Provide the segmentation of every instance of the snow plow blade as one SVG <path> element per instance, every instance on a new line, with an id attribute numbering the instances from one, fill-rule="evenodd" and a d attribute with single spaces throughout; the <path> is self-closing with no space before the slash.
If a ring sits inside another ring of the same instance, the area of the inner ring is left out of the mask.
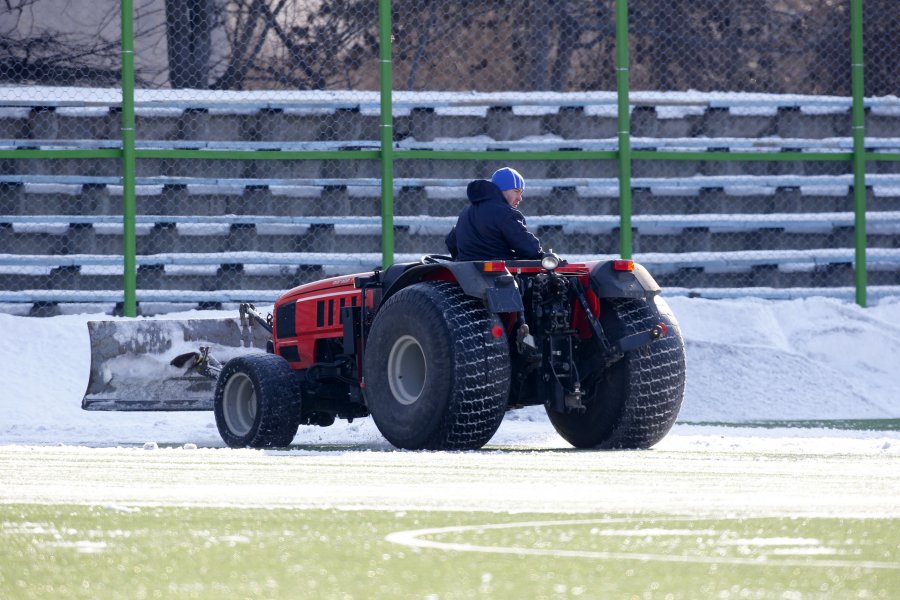
<path id="1" fill-rule="evenodd" d="M 90 321 L 88 325 L 91 348 L 91 362 L 88 386 L 82 402 L 82 409 L 101 411 L 192 411 L 213 409 L 216 369 L 209 366 L 224 363 L 234 357 L 255 352 L 264 352 L 271 334 L 263 327 L 249 320 L 229 319 Z"/>

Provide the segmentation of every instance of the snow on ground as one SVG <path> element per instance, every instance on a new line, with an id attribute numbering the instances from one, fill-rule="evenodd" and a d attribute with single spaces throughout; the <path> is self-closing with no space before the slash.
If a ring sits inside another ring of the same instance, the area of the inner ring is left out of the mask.
<path id="1" fill-rule="evenodd" d="M 885 299 L 867 309 L 839 300 L 821 298 L 781 301 L 752 299 L 711 300 L 676 297 L 668 300 L 681 324 L 687 344 L 688 384 L 679 423 L 739 422 L 771 420 L 900 419 L 900 393 L 896 379 L 900 365 L 900 298 Z M 66 315 L 41 319 L 0 314 L 0 364 L 4 365 L 0 409 L 0 444 L 116 445 L 120 444 L 169 443 L 222 447 L 211 413 L 117 413 L 81 411 L 80 403 L 87 384 L 90 356 L 86 322 L 105 315 Z M 826 430 L 805 431 L 729 428 L 727 437 L 707 427 L 679 424 L 660 447 L 701 448 L 712 444 L 754 446 L 757 440 L 782 436 L 784 448 L 790 449 L 792 436 L 814 437 L 823 450 L 833 449 L 839 436 L 845 450 L 900 452 L 900 434 L 889 432 L 832 433 Z M 564 446 L 539 407 L 510 412 L 491 444 L 547 448 Z M 369 418 L 326 428 L 303 427 L 295 441 L 304 444 L 345 444 L 368 449 L 389 449 Z M 166 316 L 170 318 L 210 318 L 235 315 L 230 313 L 205 311 Z"/>

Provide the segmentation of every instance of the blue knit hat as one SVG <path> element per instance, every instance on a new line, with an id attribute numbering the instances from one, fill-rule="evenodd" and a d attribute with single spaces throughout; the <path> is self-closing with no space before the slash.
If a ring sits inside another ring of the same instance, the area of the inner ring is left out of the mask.
<path id="1" fill-rule="evenodd" d="M 496 171 L 492 176 L 491 181 L 502 191 L 514 189 L 524 189 L 525 185 L 524 178 L 515 170 L 507 166 Z"/>

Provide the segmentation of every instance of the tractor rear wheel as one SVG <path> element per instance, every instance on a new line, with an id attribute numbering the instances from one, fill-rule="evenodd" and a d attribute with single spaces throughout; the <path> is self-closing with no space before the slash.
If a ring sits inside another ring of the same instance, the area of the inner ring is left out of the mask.
<path id="1" fill-rule="evenodd" d="M 666 336 L 644 347 L 629 352 L 585 386 L 585 411 L 562 413 L 547 407 L 549 419 L 559 434 L 576 448 L 643 449 L 651 447 L 665 436 L 674 424 L 682 402 L 685 384 L 685 348 L 679 325 L 665 300 L 657 296 L 652 299 L 659 314 L 643 299 L 605 299 L 601 301 L 600 321 L 609 339 L 615 341 L 626 335 L 649 329 L 661 320 L 667 328 Z"/>
<path id="2" fill-rule="evenodd" d="M 273 354 L 250 354 L 229 360 L 218 377 L 214 399 L 214 411 L 217 427 L 225 443 L 232 448 L 260 448 L 286 446 L 290 444 L 297 432 L 300 420 L 300 392 L 296 377 L 286 360 Z"/>
<path id="3" fill-rule="evenodd" d="M 487 311 L 482 302 L 465 294 L 457 284 L 443 280 L 415 284 L 392 295 L 376 315 L 367 341 L 364 361 L 365 395 L 369 410 L 379 430 L 391 444 L 404 449 L 460 450 L 480 448 L 494 435 L 506 411 L 510 381 L 510 363 L 506 337 L 498 318 Z"/>

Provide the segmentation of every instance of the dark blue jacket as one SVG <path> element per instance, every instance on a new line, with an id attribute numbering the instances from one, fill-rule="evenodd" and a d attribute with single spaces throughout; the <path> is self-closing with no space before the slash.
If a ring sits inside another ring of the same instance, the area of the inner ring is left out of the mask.
<path id="1" fill-rule="evenodd" d="M 471 204 L 462 211 L 455 226 L 447 236 L 445 241 L 452 257 L 459 261 L 500 259 L 500 260 L 541 258 L 543 254 L 539 239 L 528 231 L 525 219 L 521 212 L 511 207 L 506 201 L 498 187 L 488 180 L 475 180 L 468 185 L 467 194 Z"/>

